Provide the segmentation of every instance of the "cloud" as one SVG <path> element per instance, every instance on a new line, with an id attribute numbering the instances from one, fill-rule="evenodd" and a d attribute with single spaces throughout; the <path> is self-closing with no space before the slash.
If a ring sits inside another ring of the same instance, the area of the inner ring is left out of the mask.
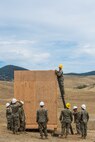
<path id="1" fill-rule="evenodd" d="M 93 56 L 95 52 L 94 46 L 93 48 L 90 44 L 83 45 L 85 44 L 77 44 L 76 42 L 59 40 L 57 41 L 49 41 L 51 40 L 44 41 L 42 44 L 42 41 L 23 40 L 19 40 L 15 39 L 17 40 L 1 40 L 0 43 L 0 60 L 4 62 L 2 63 L 9 64 L 13 64 L 28 68 L 29 69 L 51 69 L 55 69 L 60 63 L 64 64 L 64 72 L 74 72 L 74 71 L 78 72 L 82 72 L 82 71 L 84 67 L 84 71 L 88 67 L 92 68 L 91 65 L 95 64 L 94 61 L 92 62 L 95 58 L 94 55 L 92 58 L 92 54 Z M 87 60 L 88 58 L 89 62 Z"/>
<path id="2" fill-rule="evenodd" d="M 34 57 L 34 61 L 37 62 L 46 62 L 44 61 L 50 58 L 50 54 L 48 53 L 38 53 L 40 54 L 36 54 L 32 57 Z"/>
<path id="3" fill-rule="evenodd" d="M 75 56 L 82 56 L 95 57 L 95 45 L 91 44 L 86 44 L 88 43 L 84 44 L 80 44 L 77 46 L 77 50 L 74 51 Z"/>
<path id="4" fill-rule="evenodd" d="M 82 72 L 86 70 L 94 69 L 95 51 L 95 18 L 93 18 L 95 14 L 95 0 L 83 0 L 76 1 L 74 0 L 47 0 L 49 1 L 43 0 L 26 0 L 28 1 L 22 0 L 18 0 L 14 1 L 10 0 L 5 3 L 3 0 L 0 6 L 0 60 L 4 63 L 8 64 L 9 63 L 18 65 L 34 69 L 42 69 L 44 66 L 44 69 L 51 69 L 56 67 L 59 63 L 63 63 L 65 67 L 64 70 L 66 72 L 75 71 Z"/>
<path id="5" fill-rule="evenodd" d="M 35 41 L 25 40 L 13 40 L 9 41 L 0 41 L 0 60 L 1 60 L 7 63 L 10 62 L 10 63 L 17 62 L 18 65 L 20 63 L 25 64 L 23 63 L 28 64 L 29 60 L 31 63 L 31 64 L 35 64 L 42 63 L 46 62 L 50 57 L 50 53 L 46 52 L 45 52 L 41 50 L 40 51 L 34 48 L 33 45 L 37 44 L 36 43 Z"/>
<path id="6" fill-rule="evenodd" d="M 81 48 L 82 50 L 81 49 L 82 53 L 83 53 L 87 54 L 91 56 L 95 56 L 95 44 L 94 46 L 89 44 L 88 44 L 86 45 L 85 45 Z"/>

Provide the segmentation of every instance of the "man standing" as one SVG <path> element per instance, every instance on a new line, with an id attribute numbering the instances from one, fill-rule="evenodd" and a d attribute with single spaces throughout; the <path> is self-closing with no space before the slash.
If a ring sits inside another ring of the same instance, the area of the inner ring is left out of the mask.
<path id="1" fill-rule="evenodd" d="M 47 132 L 47 126 L 48 118 L 48 114 L 46 109 L 44 109 L 44 103 L 42 100 L 40 103 L 40 108 L 41 109 L 37 110 L 36 119 L 36 121 L 38 124 L 39 129 L 41 138 L 42 138 L 42 140 L 44 135 L 46 139 L 48 135 Z"/>
<path id="2" fill-rule="evenodd" d="M 63 70 L 62 72 L 63 65 L 61 63 L 59 66 L 59 70 L 57 70 L 59 71 L 55 70 L 55 74 L 57 75 L 57 78 L 60 90 L 62 101 L 65 109 L 66 107 L 64 96 L 65 95 L 64 88 L 64 81 Z"/>
<path id="3" fill-rule="evenodd" d="M 14 98 L 13 97 L 11 105 L 12 111 L 12 126 L 13 134 L 17 134 L 18 133 L 19 125 L 19 106 L 16 99 Z"/>
<path id="4" fill-rule="evenodd" d="M 25 123 L 26 125 L 25 120 L 25 115 L 23 107 L 24 103 L 25 102 L 21 101 L 19 103 L 19 113 L 20 125 L 20 129 L 19 127 L 20 131 L 25 131 Z"/>
<path id="5" fill-rule="evenodd" d="M 81 137 L 85 139 L 87 135 L 87 124 L 89 119 L 89 115 L 87 111 L 86 110 L 86 105 L 84 103 L 81 107 L 81 114 L 80 118 L 81 126 Z"/>
<path id="6" fill-rule="evenodd" d="M 76 106 L 74 106 L 73 109 L 74 122 L 76 125 L 76 129 L 77 133 L 75 134 L 81 134 L 80 123 L 80 112 L 78 112 L 78 107 Z"/>
<path id="7" fill-rule="evenodd" d="M 10 106 L 10 103 L 6 103 L 6 112 L 7 124 L 7 128 L 8 130 L 12 130 L 12 110 Z"/>
<path id="8" fill-rule="evenodd" d="M 65 109 L 61 111 L 60 118 L 59 117 L 61 124 L 61 136 L 65 135 L 65 137 L 66 139 L 69 133 L 69 131 L 71 124 L 72 120 L 73 122 L 72 112 L 68 109 L 70 109 L 70 104 L 68 103 L 67 102 L 66 107 Z M 66 132 L 65 134 L 65 130 L 66 128 Z"/>

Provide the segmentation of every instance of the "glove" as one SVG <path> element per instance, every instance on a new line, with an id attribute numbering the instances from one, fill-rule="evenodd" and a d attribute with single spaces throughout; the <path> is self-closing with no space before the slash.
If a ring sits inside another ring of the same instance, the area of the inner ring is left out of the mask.
<path id="1" fill-rule="evenodd" d="M 57 74 L 57 70 L 55 70 L 55 74 Z"/>

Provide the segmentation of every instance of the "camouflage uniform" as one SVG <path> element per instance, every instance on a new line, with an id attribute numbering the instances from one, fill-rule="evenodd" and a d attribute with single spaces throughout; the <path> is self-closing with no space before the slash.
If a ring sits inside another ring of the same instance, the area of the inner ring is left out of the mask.
<path id="1" fill-rule="evenodd" d="M 19 126 L 20 125 L 19 118 L 19 107 L 18 103 L 13 104 L 11 105 L 12 111 L 12 130 L 14 134 L 18 132 Z"/>
<path id="2" fill-rule="evenodd" d="M 77 134 L 81 134 L 80 121 L 80 112 L 73 112 L 74 118 L 74 123 L 76 124 L 76 128 Z"/>
<path id="3" fill-rule="evenodd" d="M 59 86 L 62 99 L 64 107 L 65 109 L 66 107 L 64 96 L 65 92 L 64 91 L 64 78 L 62 69 L 58 70 L 60 71 L 55 70 L 55 74 L 56 73 Z"/>
<path id="4" fill-rule="evenodd" d="M 12 130 L 12 110 L 10 106 L 6 108 L 6 112 L 7 124 L 7 129 Z"/>
<path id="5" fill-rule="evenodd" d="M 62 137 L 65 133 L 65 128 L 66 130 L 66 138 L 69 133 L 70 126 L 72 121 L 73 121 L 72 112 L 68 109 L 67 108 L 65 109 L 62 111 L 61 110 L 60 118 L 59 118 L 61 122 L 61 135 Z"/>
<path id="6" fill-rule="evenodd" d="M 87 134 L 87 123 L 89 119 L 89 115 L 87 111 L 86 110 L 82 110 L 81 113 L 80 119 L 81 127 L 81 134 L 83 138 L 86 138 Z"/>
<path id="7" fill-rule="evenodd" d="M 40 133 L 40 135 L 43 139 L 43 134 L 44 132 L 44 136 L 47 137 L 48 136 L 47 132 L 47 128 L 48 116 L 47 110 L 43 109 L 45 108 L 39 108 L 41 109 L 37 110 L 36 119 L 36 123 L 37 121 Z"/>
<path id="8" fill-rule="evenodd" d="M 19 130 L 21 131 L 25 131 L 25 123 L 26 125 L 25 120 L 25 115 L 24 111 L 23 106 L 20 102 L 19 104 L 19 116 L 20 122 L 20 126 Z"/>

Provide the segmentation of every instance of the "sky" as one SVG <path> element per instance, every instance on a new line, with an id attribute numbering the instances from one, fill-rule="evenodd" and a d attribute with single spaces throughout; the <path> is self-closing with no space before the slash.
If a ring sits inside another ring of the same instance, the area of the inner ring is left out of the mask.
<path id="1" fill-rule="evenodd" d="M 63 70 L 66 73 L 75 72 L 77 73 L 90 71 L 95 70 L 95 0 L 0 0 L 0 68 L 6 65 L 14 65 L 23 67 L 32 70 L 53 70 L 58 69 L 58 65 L 62 63 L 64 67 Z"/>

